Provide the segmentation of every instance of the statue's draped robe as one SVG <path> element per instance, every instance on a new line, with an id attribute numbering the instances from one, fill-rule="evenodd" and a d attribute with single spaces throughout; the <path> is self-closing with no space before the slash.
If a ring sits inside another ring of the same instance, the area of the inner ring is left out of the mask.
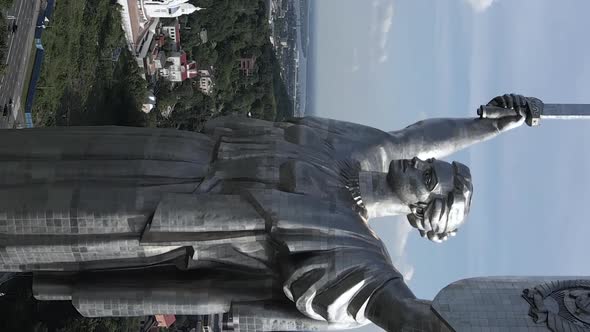
<path id="1" fill-rule="evenodd" d="M 113 127 L 54 128 L 3 132 L 0 144 L 0 271 L 33 271 L 37 281 L 35 292 L 40 299 L 70 299 L 79 311 L 85 316 L 124 316 L 162 313 L 205 314 L 235 310 L 242 303 L 285 303 L 287 297 L 306 316 L 335 328 L 365 324 L 364 309 L 373 292 L 389 280 L 401 277 L 393 266 L 382 243 L 359 214 L 346 184 L 356 161 L 366 170 L 386 170 L 388 161 L 380 149 L 388 134 L 372 128 L 329 120 L 307 118 L 278 123 L 242 118 L 221 118 L 210 122 L 203 134 L 168 130 Z"/>

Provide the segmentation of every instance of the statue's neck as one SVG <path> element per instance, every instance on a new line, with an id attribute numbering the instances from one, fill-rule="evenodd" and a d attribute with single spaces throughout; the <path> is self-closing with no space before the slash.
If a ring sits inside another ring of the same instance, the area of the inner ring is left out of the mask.
<path id="1" fill-rule="evenodd" d="M 410 208 L 399 200 L 397 196 L 392 190 L 387 181 L 387 173 L 377 172 L 359 171 L 359 186 L 362 202 L 367 212 L 367 217 L 369 218 L 398 215 L 406 215 L 411 213 Z"/>

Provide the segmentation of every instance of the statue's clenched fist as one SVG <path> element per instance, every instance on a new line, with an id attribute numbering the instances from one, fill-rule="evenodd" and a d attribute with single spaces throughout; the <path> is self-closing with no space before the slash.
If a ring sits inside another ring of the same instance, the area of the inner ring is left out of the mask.
<path id="1" fill-rule="evenodd" d="M 525 123 L 529 100 L 528 98 L 521 95 L 513 94 L 505 94 L 494 98 L 486 105 L 495 107 L 494 109 L 484 108 L 480 109 L 479 114 L 482 118 L 487 118 L 496 119 L 498 130 L 503 131 L 513 129 L 520 126 Z"/>

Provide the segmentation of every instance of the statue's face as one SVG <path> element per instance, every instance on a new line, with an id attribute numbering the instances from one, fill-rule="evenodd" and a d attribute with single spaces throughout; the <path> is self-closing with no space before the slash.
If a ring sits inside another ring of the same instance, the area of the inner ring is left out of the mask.
<path id="1" fill-rule="evenodd" d="M 451 163 L 434 159 L 429 159 L 425 161 L 418 158 L 413 159 L 393 160 L 390 164 L 388 177 L 388 181 L 391 187 L 394 192 L 402 202 L 408 205 L 415 204 L 419 202 L 428 202 L 434 195 L 447 195 L 454 187 L 454 169 Z"/>

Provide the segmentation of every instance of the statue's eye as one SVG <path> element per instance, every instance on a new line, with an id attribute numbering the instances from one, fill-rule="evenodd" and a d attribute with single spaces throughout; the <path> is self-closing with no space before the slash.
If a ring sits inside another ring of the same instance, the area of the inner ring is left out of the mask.
<path id="1" fill-rule="evenodd" d="M 425 171 L 424 170 L 423 177 L 424 182 L 428 189 L 432 190 L 433 178 L 431 169 L 429 169 Z"/>
<path id="2" fill-rule="evenodd" d="M 423 173 L 423 181 L 425 185 L 429 191 L 433 191 L 437 185 L 438 184 L 438 180 L 434 167 L 430 166 Z"/>

